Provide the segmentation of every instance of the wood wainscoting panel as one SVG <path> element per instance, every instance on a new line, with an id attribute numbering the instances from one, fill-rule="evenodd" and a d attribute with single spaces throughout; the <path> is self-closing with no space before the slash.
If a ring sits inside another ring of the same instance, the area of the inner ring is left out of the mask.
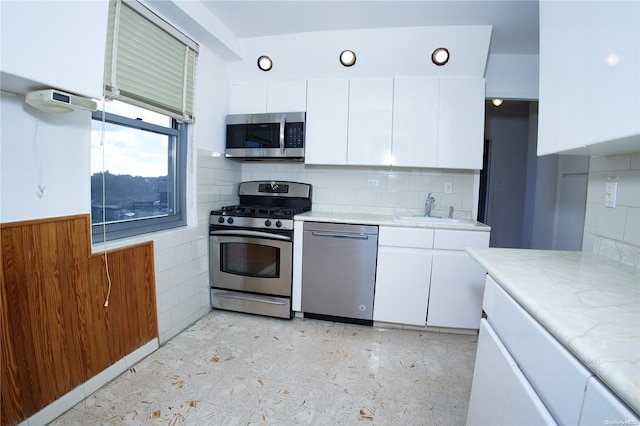
<path id="1" fill-rule="evenodd" d="M 21 222 L 0 224 L 1 262 L 0 280 L 2 349 L 1 370 L 1 425 L 19 423 L 151 340 L 158 337 L 153 250 L 152 242 L 107 252 L 112 289 L 108 307 L 104 306 L 108 288 L 103 254 L 91 255 L 90 215 L 80 215 Z"/>
<path id="2" fill-rule="evenodd" d="M 89 263 L 92 291 L 91 308 L 97 315 L 94 322 L 91 345 L 100 349 L 91 354 L 95 357 L 89 362 L 97 364 L 100 371 L 107 355 L 111 364 L 158 336 L 154 267 L 153 258 L 153 242 L 141 244 L 107 252 L 107 262 L 105 266 L 105 253 L 91 255 Z M 111 287 L 108 299 L 108 306 L 104 307 L 109 291 L 109 282 L 106 265 L 108 265 Z"/>

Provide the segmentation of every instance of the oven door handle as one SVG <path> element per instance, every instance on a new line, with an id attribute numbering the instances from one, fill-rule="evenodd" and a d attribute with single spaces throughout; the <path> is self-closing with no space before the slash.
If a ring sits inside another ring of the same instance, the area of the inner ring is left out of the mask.
<path id="1" fill-rule="evenodd" d="M 250 237 L 263 238 L 274 239 L 286 241 L 291 241 L 292 237 L 282 235 L 269 233 L 265 232 L 246 230 L 220 230 L 216 231 L 210 231 L 210 235 L 213 236 L 217 235 L 226 236 Z"/>

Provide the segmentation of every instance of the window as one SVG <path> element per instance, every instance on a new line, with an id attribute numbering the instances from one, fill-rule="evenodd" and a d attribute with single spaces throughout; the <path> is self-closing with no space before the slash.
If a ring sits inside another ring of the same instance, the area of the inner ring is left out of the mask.
<path id="1" fill-rule="evenodd" d="M 91 144 L 91 212 L 92 238 L 94 243 L 114 239 L 181 226 L 186 223 L 185 215 L 187 124 L 178 122 L 171 117 L 117 101 L 105 102 L 105 118 L 100 110 L 93 113 Z"/>

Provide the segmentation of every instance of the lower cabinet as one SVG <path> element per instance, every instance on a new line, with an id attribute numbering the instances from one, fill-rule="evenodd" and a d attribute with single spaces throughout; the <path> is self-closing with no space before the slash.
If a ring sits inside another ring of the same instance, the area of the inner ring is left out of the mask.
<path id="1" fill-rule="evenodd" d="M 483 308 L 488 318 L 481 321 L 467 421 L 467 425 L 524 425 L 528 424 L 599 425 L 610 423 L 638 424 L 640 419 L 603 384 L 563 345 L 513 299 L 492 277 L 487 275 L 483 303 Z"/>
<path id="2" fill-rule="evenodd" d="M 482 310 L 482 296 L 484 287 L 485 273 L 469 256 L 465 251 L 465 247 L 489 247 L 489 232 L 475 231 L 393 227 L 381 226 L 379 235 L 374 312 L 374 321 L 378 321 L 423 326 L 472 329 L 478 329 Z"/>
<path id="3" fill-rule="evenodd" d="M 555 425 L 555 421 L 533 389 L 489 323 L 484 319 L 481 320 L 472 387 L 467 418 L 467 425 L 507 425 L 516 424 L 524 426 Z"/>
<path id="4" fill-rule="evenodd" d="M 379 236 L 373 321 L 379 321 L 424 326 L 426 318 L 432 260 L 433 230 L 427 229 L 384 227 L 379 227 Z"/>
<path id="5" fill-rule="evenodd" d="M 640 421 L 636 415 L 623 403 L 603 384 L 596 378 L 596 377 L 591 376 L 588 381 L 585 393 L 583 406 L 580 418 L 579 426 L 584 426 L 614 424 L 622 424 L 637 425 Z"/>
<path id="6" fill-rule="evenodd" d="M 431 270 L 431 283 L 427 319 L 427 326 L 438 327 L 473 329 L 478 329 L 482 311 L 482 301 L 485 279 L 485 272 L 465 251 L 465 247 L 488 247 L 489 243 L 490 233 L 479 231 L 449 230 L 435 229 L 433 259 Z"/>

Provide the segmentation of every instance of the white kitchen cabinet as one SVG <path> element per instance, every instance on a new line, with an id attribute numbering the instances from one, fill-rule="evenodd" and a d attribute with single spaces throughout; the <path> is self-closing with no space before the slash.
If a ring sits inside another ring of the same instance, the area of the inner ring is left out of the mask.
<path id="1" fill-rule="evenodd" d="M 640 423 L 640 418 L 636 415 L 622 402 L 603 384 L 595 377 L 591 376 L 587 384 L 582 412 L 580 418 L 579 426 L 592 426 L 610 424 L 623 424 L 636 425 Z"/>
<path id="2" fill-rule="evenodd" d="M 540 68 L 538 142 L 538 155 L 557 153 L 602 155 L 634 152 L 640 149 L 640 1 L 582 1 L 563 2 L 544 0 L 540 2 Z"/>
<path id="3" fill-rule="evenodd" d="M 485 319 L 481 320 L 471 393 L 467 417 L 467 425 L 549 425 L 556 424 L 542 402 L 529 384 L 511 355 L 489 323 Z"/>
<path id="4" fill-rule="evenodd" d="M 306 107 L 306 80 L 282 80 L 280 81 L 266 81 L 233 83 L 230 85 L 229 102 L 229 114 L 237 114 L 305 111 Z"/>
<path id="5" fill-rule="evenodd" d="M 378 321 L 425 326 L 429 289 L 433 236 L 433 230 L 425 229 L 390 227 L 380 226 L 379 231 L 378 250 L 373 320 Z"/>
<path id="6" fill-rule="evenodd" d="M 485 80 L 480 78 L 441 78 L 439 89 L 439 114 L 438 137 L 437 168 L 472 169 L 478 170 L 482 168 L 484 141 L 484 120 Z"/>
<path id="7" fill-rule="evenodd" d="M 591 373 L 568 351 L 489 276 L 487 276 L 483 306 L 489 321 L 510 353 L 554 418 L 561 424 L 578 424 L 583 403 L 584 390 Z"/>
<path id="8" fill-rule="evenodd" d="M 431 286 L 427 319 L 427 326 L 473 329 L 478 329 L 482 311 L 482 302 L 485 280 L 485 272 L 465 251 L 465 247 L 489 247 L 490 232 L 435 229 L 433 259 L 431 270 Z"/>
<path id="9" fill-rule="evenodd" d="M 395 77 L 394 81 L 393 94 L 393 123 L 392 146 L 392 165 L 404 167 L 437 167 L 438 141 L 439 97 L 439 79 L 432 77 Z"/>
<path id="10" fill-rule="evenodd" d="M 0 64 L 2 75 L 1 86 L 3 90 L 19 92 L 50 87 L 82 96 L 100 99 L 104 91 L 105 48 L 107 40 L 107 31 L 109 2 L 102 0 L 83 2 L 44 2 L 2 1 L 0 15 L 3 41 L 2 60 Z"/>
<path id="11" fill-rule="evenodd" d="M 392 121 L 393 91 L 393 79 L 389 77 L 367 77 L 365 78 L 351 78 L 349 85 L 349 102 L 347 164 L 352 165 L 391 165 Z"/>
<path id="12" fill-rule="evenodd" d="M 312 79 L 307 82 L 307 106 L 305 142 L 305 164 L 347 165 L 347 140 L 349 112 L 349 79 Z"/>

